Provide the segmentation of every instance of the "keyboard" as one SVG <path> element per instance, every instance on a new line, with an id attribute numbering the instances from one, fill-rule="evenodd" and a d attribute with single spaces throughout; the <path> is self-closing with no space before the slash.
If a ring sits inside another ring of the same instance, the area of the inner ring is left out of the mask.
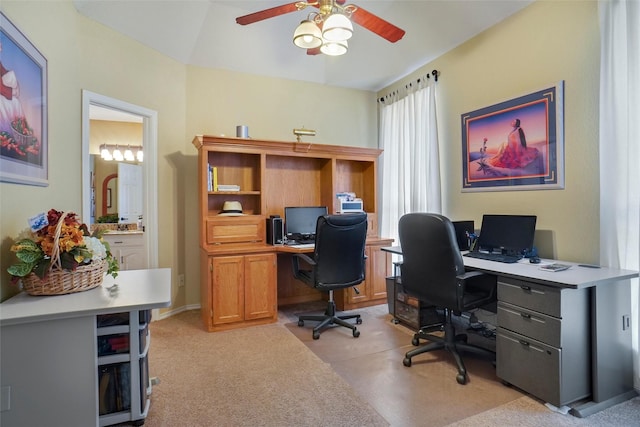
<path id="1" fill-rule="evenodd" d="M 493 261 L 505 263 L 515 263 L 519 261 L 520 257 L 500 254 L 495 253 L 475 252 L 470 252 L 463 255 L 465 256 L 480 259 Z"/>
<path id="2" fill-rule="evenodd" d="M 289 246 L 301 249 L 313 248 L 315 247 L 315 243 L 309 243 L 299 244 L 297 243 Z"/>

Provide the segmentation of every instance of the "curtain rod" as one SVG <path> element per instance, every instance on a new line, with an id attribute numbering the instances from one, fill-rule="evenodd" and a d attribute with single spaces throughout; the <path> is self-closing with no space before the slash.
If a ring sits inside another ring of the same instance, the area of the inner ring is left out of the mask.
<path id="1" fill-rule="evenodd" d="M 420 83 L 425 81 L 430 78 L 430 74 L 433 75 L 437 83 L 440 73 L 436 68 L 430 72 L 432 73 L 428 73 L 423 77 L 417 79 L 416 84 L 420 84 Z M 384 102 L 387 98 L 398 95 L 398 94 L 401 89 L 398 89 L 380 98 L 377 102 Z M 411 89 L 413 85 L 413 82 L 408 82 L 404 87 L 405 91 Z"/>

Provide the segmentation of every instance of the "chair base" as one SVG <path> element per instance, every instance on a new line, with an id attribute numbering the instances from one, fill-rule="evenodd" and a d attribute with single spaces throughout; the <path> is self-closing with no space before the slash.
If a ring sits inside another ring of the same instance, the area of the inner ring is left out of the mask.
<path id="1" fill-rule="evenodd" d="M 319 339 L 321 331 L 335 324 L 341 326 L 351 329 L 354 338 L 360 337 L 360 333 L 355 325 L 345 321 L 351 319 L 356 319 L 356 324 L 361 324 L 362 322 L 361 315 L 348 315 L 336 316 L 336 308 L 334 300 L 330 300 L 324 315 L 305 315 L 299 316 L 298 326 L 303 327 L 305 320 L 321 322 L 314 327 L 312 336 L 314 340 Z"/>
<path id="2" fill-rule="evenodd" d="M 410 367 L 412 363 L 412 357 L 426 352 L 443 349 L 449 351 L 453 356 L 457 365 L 458 373 L 456 377 L 457 382 L 462 385 L 467 383 L 468 377 L 465 365 L 460 354 L 462 352 L 472 353 L 479 356 L 491 358 L 489 360 L 495 360 L 495 353 L 487 349 L 473 345 L 467 343 L 467 334 L 461 334 L 456 335 L 454 326 L 451 319 L 451 312 L 447 310 L 444 328 L 444 337 L 432 335 L 421 331 L 415 334 L 412 341 L 413 345 L 418 345 L 421 338 L 431 342 L 407 352 L 403 361 L 404 366 Z"/>

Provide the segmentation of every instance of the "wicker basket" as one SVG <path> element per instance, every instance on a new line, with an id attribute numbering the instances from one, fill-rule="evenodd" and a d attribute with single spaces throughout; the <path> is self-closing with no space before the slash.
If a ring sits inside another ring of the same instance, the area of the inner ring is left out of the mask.
<path id="1" fill-rule="evenodd" d="M 44 279 L 40 279 L 37 275 L 31 273 L 22 279 L 23 288 L 28 294 L 40 296 L 47 295 L 60 295 L 84 291 L 95 288 L 101 284 L 109 266 L 107 260 L 95 261 L 79 267 L 74 271 L 69 271 L 62 269 L 60 259 L 58 241 L 66 213 L 60 217 L 56 230 L 53 248 L 52 260 L 49 273 Z"/>

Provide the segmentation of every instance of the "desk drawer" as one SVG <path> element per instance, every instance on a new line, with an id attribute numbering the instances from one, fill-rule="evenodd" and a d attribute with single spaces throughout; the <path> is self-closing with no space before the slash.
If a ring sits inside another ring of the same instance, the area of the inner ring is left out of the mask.
<path id="1" fill-rule="evenodd" d="M 559 289 L 541 285 L 534 283 L 511 278 L 499 277 L 498 282 L 497 293 L 498 301 L 506 302 L 555 317 L 561 318 L 561 294 Z"/>
<path id="2" fill-rule="evenodd" d="M 502 327 L 509 330 L 540 341 L 549 345 L 556 347 L 561 347 L 561 323 L 560 319 L 500 301 L 498 302 L 497 319 L 497 323 Z"/>
<path id="3" fill-rule="evenodd" d="M 498 327 L 496 341 L 496 371 L 499 378 L 523 390 L 544 401 L 560 407 L 565 403 L 560 397 L 560 366 L 562 354 L 560 349 L 552 347 L 540 342 Z"/>
<path id="4" fill-rule="evenodd" d="M 210 218 L 206 220 L 206 241 L 207 245 L 234 243 L 259 243 L 263 242 L 265 234 L 265 221 L 263 216 L 251 215 L 237 217 L 222 217 Z"/>

